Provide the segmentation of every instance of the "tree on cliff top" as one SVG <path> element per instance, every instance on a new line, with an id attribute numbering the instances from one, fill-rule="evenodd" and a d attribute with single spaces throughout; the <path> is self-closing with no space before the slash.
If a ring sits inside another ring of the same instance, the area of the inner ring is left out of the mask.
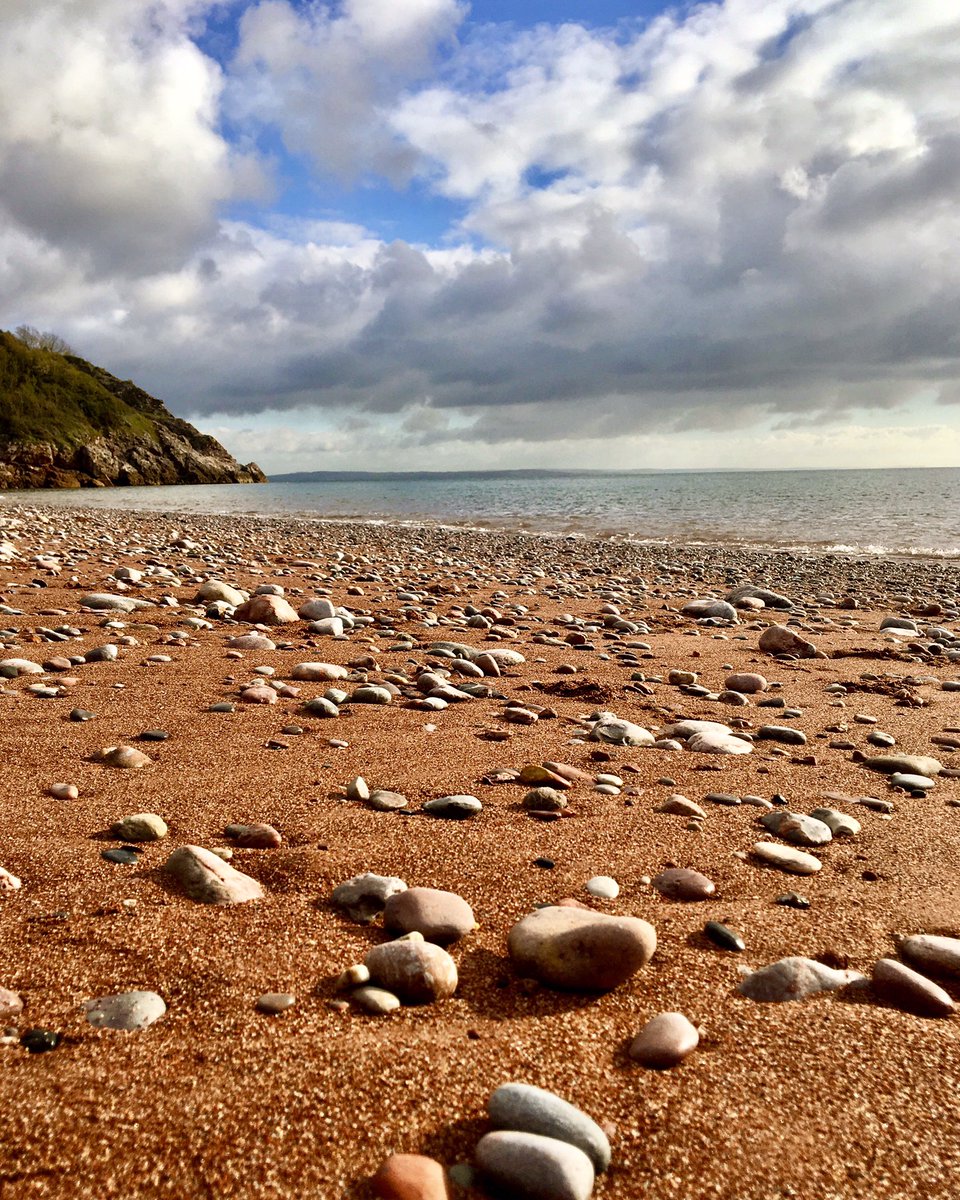
<path id="1" fill-rule="evenodd" d="M 30 325 L 19 325 L 15 331 L 15 336 L 23 343 L 31 348 L 64 355 L 75 353 L 72 347 L 59 335 L 50 331 L 41 331 Z"/>

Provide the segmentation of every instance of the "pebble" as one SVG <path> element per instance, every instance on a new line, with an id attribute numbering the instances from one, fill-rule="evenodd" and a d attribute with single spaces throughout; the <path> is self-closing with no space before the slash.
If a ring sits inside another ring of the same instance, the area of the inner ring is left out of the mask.
<path id="1" fill-rule="evenodd" d="M 810 900 L 806 897 L 795 892 L 789 892 L 778 896 L 775 903 L 782 906 L 803 910 L 810 908 Z"/>
<path id="2" fill-rule="evenodd" d="M 943 768 L 941 761 L 931 756 L 902 754 L 865 756 L 856 751 L 853 759 L 869 769 L 891 775 L 899 773 L 931 777 L 939 775 Z"/>
<path id="3" fill-rule="evenodd" d="M 93 756 L 94 760 L 99 762 L 106 766 L 121 769 L 139 769 L 151 764 L 153 760 L 149 756 L 133 747 L 126 745 L 121 745 L 103 749 Z"/>
<path id="4" fill-rule="evenodd" d="M 656 949 L 656 934 L 652 925 L 638 918 L 613 916 L 573 907 L 551 906 L 534 911 L 512 927 L 508 936 L 508 950 L 516 970 L 522 976 L 532 977 L 549 986 L 571 990 L 608 991 L 622 983 L 648 962 Z"/>
<path id="5" fill-rule="evenodd" d="M 231 838 L 239 848 L 254 849 L 276 849 L 282 844 L 282 835 L 270 824 L 231 824 L 225 828 L 225 835 Z"/>
<path id="6" fill-rule="evenodd" d="M 379 811 L 396 811 L 406 808 L 408 804 L 407 798 L 398 792 L 384 789 L 373 789 L 365 801 L 370 808 Z"/>
<path id="7" fill-rule="evenodd" d="M 115 823 L 111 828 L 111 832 L 121 840 L 133 842 L 146 842 L 160 840 L 167 836 L 168 828 L 162 817 L 152 813 L 138 813 L 130 815 Z"/>
<path id="8" fill-rule="evenodd" d="M 138 851 L 132 847 L 119 847 L 102 850 L 101 857 L 105 860 L 120 865 L 135 866 L 139 864 L 139 858 Z"/>
<path id="9" fill-rule="evenodd" d="M 630 1045 L 629 1057 L 644 1066 L 657 1069 L 669 1069 L 681 1063 L 699 1045 L 699 1032 L 686 1016 L 678 1012 L 663 1012 L 650 1019 Z"/>
<path id="10" fill-rule="evenodd" d="M 757 673 L 747 673 L 737 672 L 727 676 L 725 680 L 725 687 L 731 691 L 745 695 L 751 695 L 766 691 L 769 685 L 765 677 Z"/>
<path id="11" fill-rule="evenodd" d="M 564 810 L 568 805 L 568 799 L 556 788 L 544 785 L 530 790 L 524 795 L 521 803 L 524 810 L 543 812 Z"/>
<path id="12" fill-rule="evenodd" d="M 396 877 L 383 876 L 369 872 L 354 877 L 339 885 L 332 893 L 331 904 L 358 924 L 368 924 L 383 911 L 388 900 L 392 897 L 406 890 L 407 886 L 403 880 Z"/>
<path id="13" fill-rule="evenodd" d="M 136 1031 L 144 1029 L 162 1017 L 166 1011 L 166 1004 L 157 993 L 150 991 L 132 991 L 88 1000 L 84 1005 L 87 1022 L 97 1027 L 126 1031 Z"/>
<path id="14" fill-rule="evenodd" d="M 531 1133 L 498 1131 L 482 1136 L 476 1148 L 476 1161 L 484 1175 L 499 1188 L 507 1189 L 509 1195 L 523 1196 L 527 1200 L 588 1200 L 593 1190 L 595 1174 L 590 1158 L 576 1147 L 553 1138 Z"/>
<path id="15" fill-rule="evenodd" d="M 810 813 L 810 817 L 826 824 L 835 838 L 848 837 L 856 837 L 861 831 L 861 823 L 851 816 L 831 808 L 817 808 Z"/>
<path id="16" fill-rule="evenodd" d="M 810 875 L 820 871 L 822 864 L 815 856 L 793 848 L 768 842 L 757 842 L 752 848 L 753 854 L 766 864 L 777 867 L 787 872 L 802 875 Z"/>
<path id="17" fill-rule="evenodd" d="M 944 936 L 920 934 L 903 938 L 898 945 L 899 953 L 918 967 L 938 973 L 960 978 L 960 938 Z"/>
<path id="18" fill-rule="evenodd" d="M 736 930 L 722 923 L 714 921 L 708 921 L 704 928 L 704 933 L 717 946 L 728 951 L 739 952 L 745 950 L 745 942 L 741 934 Z"/>
<path id="19" fill-rule="evenodd" d="M 422 807 L 422 811 L 434 817 L 455 820 L 464 820 L 473 816 L 482 810 L 482 803 L 477 797 L 469 795 L 449 795 L 427 801 Z"/>
<path id="20" fill-rule="evenodd" d="M 594 722 L 590 730 L 590 740 L 611 744 L 637 747 L 653 745 L 655 739 L 650 731 L 634 723 L 618 718 L 613 713 L 604 713 Z"/>
<path id="21" fill-rule="evenodd" d="M 267 1015 L 279 1015 L 293 1007 L 297 1001 L 295 995 L 290 993 L 270 993 L 261 994 L 255 1003 L 256 1010 Z"/>
<path id="22" fill-rule="evenodd" d="M 592 877 L 585 885 L 585 890 L 591 895 L 600 899 L 613 900 L 620 895 L 620 885 L 610 876 L 601 875 Z"/>
<path id="23" fill-rule="evenodd" d="M 811 816 L 782 809 L 777 809 L 763 815 L 760 820 L 762 826 L 784 840 L 798 846 L 814 847 L 829 844 L 834 837 L 828 824 Z"/>
<path id="24" fill-rule="evenodd" d="M 76 800 L 79 796 L 79 790 L 76 785 L 67 783 L 54 783 L 48 789 L 48 794 L 52 797 L 61 800 Z"/>
<path id="25" fill-rule="evenodd" d="M 419 932 L 427 942 L 447 944 L 458 940 L 477 927 L 471 906 L 457 894 L 443 890 L 421 887 L 414 887 L 398 892 L 387 899 L 384 910 L 384 925 L 389 930 L 402 933 Z"/>
<path id="26" fill-rule="evenodd" d="M 15 1019 L 22 1013 L 24 1006 L 22 999 L 15 991 L 0 987 L 0 1021 Z"/>
<path id="27" fill-rule="evenodd" d="M 401 1001 L 396 994 L 383 988 L 367 985 L 363 985 L 352 991 L 350 999 L 369 1015 L 387 1015 L 401 1008 Z"/>
<path id="28" fill-rule="evenodd" d="M 392 1154 L 380 1167 L 371 1180 L 373 1194 L 381 1200 L 450 1200 L 445 1171 L 442 1164 L 427 1156 L 411 1154 Z"/>
<path id="29" fill-rule="evenodd" d="M 599 1125 L 578 1108 L 550 1091 L 524 1083 L 508 1083 L 497 1087 L 488 1100 L 488 1114 L 494 1129 L 538 1134 L 575 1146 L 590 1159 L 594 1169 L 598 1173 L 606 1171 L 611 1161 L 611 1150 L 608 1138 Z"/>
<path id="30" fill-rule="evenodd" d="M 212 852 L 196 845 L 186 845 L 175 850 L 166 860 L 166 870 L 176 880 L 191 899 L 201 903 L 221 905 L 233 905 L 263 898 L 263 889 L 257 881 L 233 868 Z"/>
<path id="31" fill-rule="evenodd" d="M 701 873 L 691 869 L 681 868 L 669 868 L 652 879 L 652 886 L 666 899 L 684 902 L 694 902 L 706 900 L 716 893 L 716 885 Z"/>
<path id="32" fill-rule="evenodd" d="M 770 625 L 761 635 L 759 641 L 759 650 L 772 655 L 788 655 L 803 659 L 816 657 L 818 652 L 814 644 L 803 638 L 786 627 L 778 625 Z"/>
<path id="33" fill-rule="evenodd" d="M 873 990 L 879 998 L 897 1007 L 922 1016 L 935 1017 L 950 1017 L 956 1010 L 956 1004 L 944 989 L 918 972 L 893 959 L 885 958 L 875 962 L 872 975 Z"/>
<path id="34" fill-rule="evenodd" d="M 675 794 L 668 798 L 656 811 L 660 813 L 693 817 L 706 818 L 706 812 L 701 806 L 681 795 Z"/>
<path id="35" fill-rule="evenodd" d="M 755 1001 L 777 1003 L 798 1000 L 823 991 L 832 991 L 864 979 L 861 974 L 852 970 L 835 970 L 815 960 L 803 957 L 788 957 L 759 970 L 746 974 L 737 988 L 741 994 Z"/>
<path id="36" fill-rule="evenodd" d="M 275 625 L 298 622 L 299 618 L 297 613 L 283 597 L 274 595 L 255 595 L 237 606 L 233 615 L 236 620 L 252 624 Z"/>
<path id="37" fill-rule="evenodd" d="M 401 939 L 375 947 L 363 959 L 372 981 L 399 997 L 401 1001 L 412 1004 L 426 1004 L 453 996 L 458 983 L 458 975 L 455 962 L 446 951 L 416 935 L 408 935 Z"/>
<path id="38" fill-rule="evenodd" d="M 62 1033 L 41 1028 L 31 1028 L 24 1031 L 20 1036 L 20 1044 L 31 1054 L 45 1053 L 53 1050 L 59 1046 L 62 1040 Z"/>

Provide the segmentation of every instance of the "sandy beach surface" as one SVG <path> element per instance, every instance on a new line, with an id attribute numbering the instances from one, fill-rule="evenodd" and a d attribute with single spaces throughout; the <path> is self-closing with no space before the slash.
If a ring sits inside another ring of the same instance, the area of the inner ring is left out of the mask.
<path id="1" fill-rule="evenodd" d="M 455 1172 L 450 1197 L 506 1197 L 503 1186 L 463 1172 L 490 1127 L 486 1102 L 500 1084 L 519 1081 L 549 1090 L 586 1112 L 609 1136 L 613 1159 L 592 1190 L 602 1200 L 950 1197 L 960 1177 L 960 1018 L 922 1016 L 870 985 L 873 967 L 913 934 L 960 936 L 960 692 L 943 686 L 960 678 L 960 568 L 956 562 L 807 556 L 421 528 L 128 513 L 0 509 L 0 658 L 43 664 L 116 645 L 115 659 L 63 662 L 39 675 L 7 667 L 0 692 L 0 867 L 21 882 L 0 892 L 0 984 L 24 1005 L 0 1021 L 0 1197 L 370 1198 L 373 1173 L 394 1152 L 428 1155 Z M 375 1016 L 362 1011 L 337 977 L 389 937 L 381 918 L 359 925 L 330 903 L 334 888 L 365 871 L 459 894 L 472 908 L 478 926 L 447 947 L 460 977 L 452 997 Z M 507 934 L 527 914 L 568 897 L 599 913 L 642 918 L 657 930 L 653 959 L 609 991 L 561 990 L 521 975 L 507 952 Z M 360 619 L 341 636 L 310 631 L 307 619 L 262 628 L 275 649 L 230 648 L 228 640 L 256 630 L 194 599 L 208 578 L 248 591 L 276 584 L 294 609 L 319 596 Z M 752 797 L 805 815 L 826 805 L 857 819 L 861 831 L 813 850 L 823 869 L 803 877 L 761 863 L 753 845 L 781 841 L 761 825 L 766 807 L 706 799 Z M 230 866 L 262 884 L 263 899 L 227 906 L 193 901 L 165 866 L 172 851 L 187 844 L 233 850 Z M 720 722 L 753 739 L 749 754 L 591 741 L 592 716 L 604 711 L 661 736 L 685 718 Z M 760 1003 L 737 990 L 745 974 L 794 955 L 865 975 L 867 981 L 787 1003 Z M 494 674 L 449 677 L 494 693 L 426 710 L 417 678 L 454 661 L 429 648 L 442 641 L 523 656 Z M 649 1070 L 627 1052 L 648 1019 L 680 1011 L 700 1030 L 699 1046 L 673 1069 Z M 559 820 L 530 816 L 514 772 L 549 761 L 581 769 Z M 137 989 L 159 993 L 167 1012 L 134 1033 L 91 1025 L 85 1002 Z M 737 608 L 736 622 L 681 613 L 690 600 L 722 598 L 744 583 L 786 595 L 793 609 Z M 930 787 L 898 787 L 856 756 L 933 755 L 942 767 Z M 138 845 L 131 866 L 102 857 L 125 843 L 110 827 L 136 812 L 162 816 L 168 836 Z M 701 871 L 716 889 L 702 902 L 667 900 L 650 881 L 672 867 Z M 345 701 L 326 719 L 303 707 L 333 686 L 349 694 L 365 684 L 393 686 L 390 704 Z M 815 646 L 816 657 L 763 653 L 759 638 L 771 624 L 785 625 Z M 430 817 L 421 806 L 451 793 L 477 796 L 483 809 L 464 821 Z M 407 797 L 406 809 L 379 812 L 346 790 L 356 778 Z M 283 838 L 278 848 L 242 848 L 224 829 L 236 824 L 271 824 Z M 718 700 L 733 672 L 762 674 L 767 690 Z M 296 681 L 297 663 L 345 665 L 342 681 Z M 151 760 L 136 770 L 97 761 L 114 746 L 132 746 Z M 746 949 L 724 950 L 703 933 L 708 920 L 738 929 Z M 149 603 L 131 612 L 92 609 L 82 599 L 100 593 Z M 240 698 L 251 682 L 299 690 L 266 704 Z M 61 1036 L 53 1050 L 32 1054 L 22 1035 L 37 1028 Z M 703 820 L 658 810 L 677 794 L 705 809 Z M 620 895 L 598 899 L 584 888 L 593 876 L 613 877 Z M 296 997 L 279 1016 L 257 1010 L 265 992 Z M 758 736 L 769 725 L 802 732 L 805 742 Z M 879 628 L 890 615 L 914 621 L 917 632 Z M 935 979 L 958 1002 L 960 976 Z M 776 902 L 790 891 L 810 900 L 804 909 Z M 50 795 L 54 783 L 74 784 L 76 799 Z M 597 792 L 598 773 L 621 780 Z"/>

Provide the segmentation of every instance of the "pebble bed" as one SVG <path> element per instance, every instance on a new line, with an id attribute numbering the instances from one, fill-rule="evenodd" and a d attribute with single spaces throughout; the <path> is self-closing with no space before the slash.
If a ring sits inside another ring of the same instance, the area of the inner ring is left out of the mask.
<path id="1" fill-rule="evenodd" d="M 543 1199 L 948 1197 L 960 1172 L 956 1111 L 960 1058 L 960 564 L 946 560 L 855 558 L 348 523 L 6 507 L 0 522 L 0 1196 L 334 1198 L 539 1197 Z"/>

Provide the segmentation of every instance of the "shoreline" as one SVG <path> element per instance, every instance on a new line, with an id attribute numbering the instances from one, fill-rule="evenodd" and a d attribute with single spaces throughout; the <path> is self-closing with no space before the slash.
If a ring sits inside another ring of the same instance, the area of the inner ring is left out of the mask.
<path id="1" fill-rule="evenodd" d="M 744 973 L 796 955 L 869 977 L 879 958 L 896 958 L 900 937 L 926 932 L 960 938 L 960 747 L 960 642 L 960 568 L 950 560 L 905 560 L 540 537 L 535 534 L 124 510 L 0 507 L 0 658 L 64 665 L 0 680 L 0 865 L 23 882 L 0 896 L 0 986 L 21 996 L 24 1013 L 0 1020 L 0 1105 L 8 1118 L 0 1159 L 3 1197 L 234 1197 L 246 1200 L 371 1200 L 373 1173 L 392 1152 L 426 1153 L 447 1169 L 472 1162 L 492 1090 L 510 1080 L 546 1088 L 582 1109 L 608 1132 L 614 1164 L 596 1179 L 595 1200 L 828 1196 L 836 1200 L 949 1197 L 960 1165 L 960 1137 L 951 1118 L 960 1081 L 960 1014 L 937 1020 L 903 1010 L 865 983 L 798 1002 L 761 1004 L 738 991 Z M 448 948 L 460 976 L 452 997 L 371 1017 L 336 977 L 389 937 L 381 919 L 356 925 L 330 903 L 334 888 L 366 871 L 460 895 L 478 924 Z M 559 990 L 520 974 L 506 947 L 509 930 L 539 906 L 572 899 L 598 915 L 641 917 L 657 930 L 651 962 L 609 991 Z M 260 628 L 261 648 L 228 644 L 258 628 L 193 601 L 207 577 L 248 591 L 273 584 L 294 608 L 321 596 L 356 619 L 342 636 L 310 629 L 306 618 Z M 778 796 L 804 815 L 829 803 L 860 827 L 814 851 L 823 869 L 804 877 L 762 865 L 752 847 L 774 836 L 759 822 Z M 262 886 L 264 898 L 223 908 L 190 900 L 165 864 L 185 844 L 232 851 L 230 864 Z M 588 713 L 610 711 L 661 738 L 680 719 L 725 723 L 750 752 L 721 754 L 591 740 Z M 490 692 L 427 710 L 419 677 L 453 667 L 434 646 L 445 639 L 480 654 L 510 651 L 498 676 L 451 675 L 452 684 L 482 683 Z M 654 1072 L 629 1059 L 628 1046 L 654 1014 L 682 1011 L 700 1031 L 698 1048 L 678 1067 Z M 167 1012 L 149 1028 L 129 1033 L 91 1026 L 83 1005 L 134 988 L 157 992 Z M 551 761 L 575 770 L 564 818 L 532 818 L 510 773 Z M 893 753 L 936 756 L 944 769 L 924 795 L 897 788 L 855 756 L 882 753 L 878 733 L 894 739 Z M 682 612 L 692 600 L 720 598 L 745 581 L 788 596 L 794 608 L 740 607 L 734 622 Z M 341 702 L 336 717 L 306 707 L 332 685 L 296 677 L 304 661 L 343 667 L 342 691 L 388 689 L 389 703 Z M 122 866 L 101 856 L 123 844 L 110 827 L 134 812 L 162 816 L 169 833 Z M 672 867 L 701 871 L 717 889 L 698 903 L 668 900 L 649 882 Z M 774 658 L 758 644 L 768 625 L 787 624 L 820 654 Z M 475 795 L 482 809 L 464 821 L 433 818 L 423 806 L 444 795 Z M 356 777 L 405 797 L 406 809 L 378 812 L 349 787 Z M 224 831 L 235 824 L 271 824 L 282 840 L 271 848 L 243 847 Z M 84 608 L 81 597 L 102 591 L 150 604 L 132 613 Z M 120 744 L 149 756 L 142 769 L 113 769 L 96 756 Z M 50 1053 L 29 1054 L 18 1042 L 26 1028 L 50 1029 L 63 1039 Z M 745 951 L 722 950 L 703 934 L 708 920 L 742 931 Z M 735 673 L 763 675 L 767 690 L 721 699 Z M 266 992 L 296 997 L 277 1017 L 256 1010 Z M 596 875 L 616 879 L 620 895 L 604 900 L 585 888 Z M 497 1200 L 479 1186 L 450 1185 L 451 1200 Z M 703 818 L 663 810 L 677 794 L 703 811 Z M 272 704 L 242 699 L 252 683 L 276 692 Z M 73 783 L 76 799 L 51 796 L 54 782 Z M 777 903 L 788 892 L 806 895 L 807 909 Z M 917 631 L 880 629 L 896 613 Z M 960 980 L 937 977 L 957 1003 Z"/>

